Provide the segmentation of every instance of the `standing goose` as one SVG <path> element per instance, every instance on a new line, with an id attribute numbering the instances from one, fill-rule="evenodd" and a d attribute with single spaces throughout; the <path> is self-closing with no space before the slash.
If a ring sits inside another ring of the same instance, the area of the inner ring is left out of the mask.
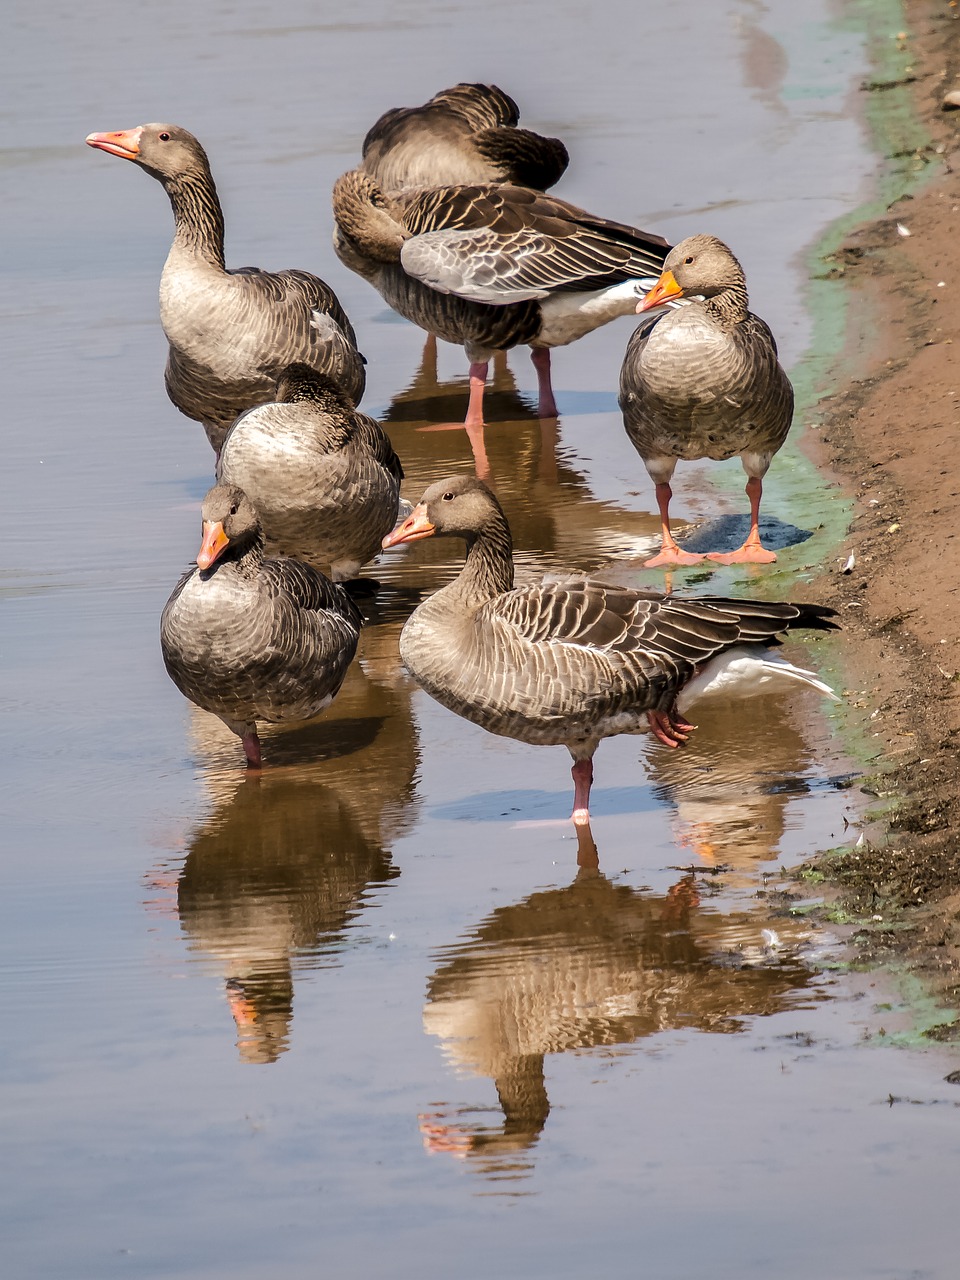
<path id="1" fill-rule="evenodd" d="M 690 565 L 705 557 L 682 551 L 671 534 L 669 521 L 670 481 L 678 460 L 724 460 L 739 454 L 748 479 L 746 490 L 751 506 L 750 529 L 742 548 L 730 553 L 712 553 L 706 558 L 725 564 L 774 562 L 777 556 L 762 546 L 758 528 L 763 476 L 786 437 L 793 417 L 793 388 L 778 360 L 776 341 L 766 323 L 749 311 L 745 277 L 740 263 L 724 243 L 712 236 L 698 235 L 683 240 L 668 254 L 660 280 L 636 308 L 642 312 L 677 298 L 700 298 L 638 327 L 629 342 L 621 371 L 620 401 L 626 432 L 654 481 L 662 528 L 662 552 L 646 562 L 648 566 Z"/>
<path id="2" fill-rule="evenodd" d="M 462 83 L 441 91 L 420 107 L 391 109 L 379 118 L 364 138 L 361 168 L 385 190 L 394 191 L 443 185 L 510 182 L 544 191 L 558 181 L 568 166 L 569 156 L 563 142 L 518 127 L 520 112 L 514 100 L 494 85 Z"/>
<path id="3" fill-rule="evenodd" d="M 299 555 L 329 565 L 334 582 L 355 578 L 361 566 L 379 553 L 382 538 L 397 522 L 402 465 L 378 421 L 355 410 L 350 400 L 333 380 L 303 364 L 292 364 L 281 375 L 273 402 L 257 406 L 240 416 L 227 435 L 218 464 L 218 480 L 244 489 L 260 516 L 268 544 L 286 555 Z"/>
<path id="4" fill-rule="evenodd" d="M 206 154 L 196 138 L 180 126 L 154 123 L 124 131 L 89 134 L 87 144 L 140 165 L 163 184 L 172 204 L 176 232 L 160 281 L 160 316 L 170 349 L 164 378 L 169 397 L 183 414 L 202 423 L 213 447 L 218 451 L 228 428 L 241 411 L 271 399 L 281 370 L 294 361 L 304 362 L 338 380 L 356 403 L 365 386 L 364 360 L 356 348 L 355 333 L 333 290 L 323 280 L 300 269 L 271 273 L 253 267 L 229 271 L 225 267 L 223 214 Z"/>
<path id="5" fill-rule="evenodd" d="M 161 649 L 167 672 L 183 694 L 201 708 L 216 715 L 241 738 L 249 767 L 262 765 L 256 721 L 277 723 L 310 719 L 330 704 L 339 690 L 357 648 L 361 617 L 350 597 L 311 566 L 290 558 L 265 559 L 260 521 L 250 499 L 236 486 L 218 484 L 208 492 L 202 503 L 203 539 L 196 567 L 183 576 L 168 600 L 161 618 Z"/>
<path id="6" fill-rule="evenodd" d="M 693 727 L 682 718 L 681 709 L 693 699 L 720 686 L 754 692 L 777 677 L 798 680 L 830 695 L 831 690 L 811 673 L 778 660 L 764 648 L 782 631 L 798 627 L 833 630 L 833 610 L 823 606 L 704 597 L 687 599 L 610 585 L 583 576 L 514 589 L 511 534 L 504 514 L 492 492 L 477 478 L 454 477 L 430 486 L 409 518 L 383 540 L 385 548 L 435 535 L 463 537 L 467 545 L 466 563 L 458 578 L 421 604 L 404 626 L 400 641 L 401 658 L 417 682 L 440 703 L 491 732 L 533 744 L 565 745 L 574 759 L 574 823 L 588 824 L 593 755 L 603 737 L 650 730 L 669 748 L 685 742 Z"/>
<path id="7" fill-rule="evenodd" d="M 557 414 L 550 376 L 550 348 L 567 344 L 615 318 L 635 311 L 638 294 L 652 287 L 670 246 L 662 238 L 594 215 L 536 190 L 511 184 L 455 185 L 388 195 L 370 176 L 356 169 L 342 176 L 334 186 L 335 248 L 343 263 L 365 277 L 395 310 L 435 336 L 464 346 L 470 365 L 470 396 L 465 425 L 469 428 L 483 425 L 483 396 L 489 361 L 494 352 L 529 343 L 538 375 L 540 416 L 551 417 Z"/>

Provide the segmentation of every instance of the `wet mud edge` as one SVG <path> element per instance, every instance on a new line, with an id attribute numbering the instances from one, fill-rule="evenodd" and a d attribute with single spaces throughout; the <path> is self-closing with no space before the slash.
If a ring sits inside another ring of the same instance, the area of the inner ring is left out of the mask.
<path id="1" fill-rule="evenodd" d="M 905 81 L 930 145 L 910 159 L 927 174 L 881 216 L 853 231 L 826 261 L 826 269 L 848 293 L 847 349 L 839 354 L 833 393 L 818 402 L 805 448 L 854 498 L 854 516 L 837 560 L 816 583 L 817 598 L 840 609 L 845 633 L 850 703 L 861 720 L 868 775 L 860 780 L 872 819 L 859 846 L 822 854 L 799 869 L 800 878 L 826 880 L 830 918 L 855 921 L 853 940 L 865 964 L 890 966 L 918 978 L 943 1015 L 924 1033 L 931 1038 L 960 1044 L 960 110 L 944 110 L 944 95 L 960 88 L 960 8 L 943 0 L 906 0 L 901 47 L 908 47 Z M 863 84 L 862 93 L 883 94 L 891 86 L 875 81 Z"/>

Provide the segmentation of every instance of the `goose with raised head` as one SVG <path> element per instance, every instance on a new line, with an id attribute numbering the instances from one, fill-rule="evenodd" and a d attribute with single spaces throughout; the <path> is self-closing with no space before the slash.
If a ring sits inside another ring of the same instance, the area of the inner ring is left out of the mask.
<path id="1" fill-rule="evenodd" d="M 519 127 L 520 111 L 515 101 L 495 85 L 461 83 L 439 92 L 420 107 L 390 109 L 379 118 L 364 138 L 361 168 L 385 190 L 396 191 L 445 185 L 509 182 L 545 191 L 560 179 L 570 161 L 566 148 L 559 139 L 546 137 Z"/>
<path id="2" fill-rule="evenodd" d="M 542 192 L 511 184 L 455 185 L 402 193 L 387 193 L 368 175 L 356 169 L 342 176 L 334 186 L 335 248 L 343 263 L 366 278 L 393 309 L 436 336 L 464 346 L 470 365 L 470 396 L 465 426 L 483 425 L 483 394 L 491 355 L 519 344 L 529 344 L 538 376 L 540 416 L 557 416 L 550 374 L 550 349 L 570 343 L 619 316 L 634 313 L 638 296 L 654 285 L 670 246 L 662 238 L 594 215 Z"/>
<path id="3" fill-rule="evenodd" d="M 646 562 L 649 567 L 697 564 L 704 556 L 682 551 L 671 534 L 669 515 L 671 480 L 678 460 L 724 460 L 739 454 L 748 479 L 746 489 L 750 504 L 750 527 L 746 540 L 736 552 L 709 554 L 708 559 L 725 564 L 774 562 L 777 555 L 761 545 L 758 516 L 764 478 L 773 456 L 784 443 L 792 421 L 794 400 L 792 385 L 779 362 L 776 342 L 768 325 L 749 310 L 744 271 L 729 247 L 713 236 L 699 235 L 682 240 L 667 256 L 661 278 L 636 308 L 639 313 L 681 298 L 694 300 L 638 327 L 628 344 L 621 372 L 620 401 L 626 431 L 655 484 L 662 529 L 662 552 Z"/>
<path id="4" fill-rule="evenodd" d="M 381 540 L 397 523 L 402 465 L 380 423 L 357 410 L 335 381 L 301 363 L 289 366 L 279 379 L 274 400 L 241 414 L 226 436 L 218 464 L 218 480 L 242 488 L 258 510 L 268 546 L 286 555 L 297 555 L 329 566 L 334 582 L 353 579 L 363 565 L 379 553 Z"/>
<path id="5" fill-rule="evenodd" d="M 212 446 L 218 451 L 230 425 L 242 411 L 271 398 L 282 369 L 297 360 L 338 380 L 356 404 L 361 398 L 365 382 L 364 359 L 357 350 L 354 331 L 333 290 L 317 276 L 295 269 L 273 273 L 254 268 L 226 270 L 223 214 L 206 153 L 194 135 L 177 125 L 153 123 L 122 131 L 89 134 L 85 142 L 93 147 L 136 163 L 165 187 L 174 213 L 175 236 L 160 279 L 160 318 L 170 349 L 164 378 L 169 397 L 183 414 L 202 423 Z"/>
<path id="6" fill-rule="evenodd" d="M 162 657 L 169 675 L 183 694 L 201 708 L 218 716 L 242 740 L 249 767 L 260 767 L 262 760 L 256 721 L 279 723 L 311 719 L 329 705 L 339 690 L 357 648 L 362 616 L 346 593 L 311 566 L 289 557 L 266 558 L 259 516 L 247 495 L 237 487 L 220 483 L 207 492 L 202 505 L 203 539 L 196 566 L 181 578 L 163 610 L 160 629 Z"/>
<path id="7" fill-rule="evenodd" d="M 650 730 L 669 748 L 685 742 L 694 728 L 683 717 L 689 702 L 719 687 L 749 695 L 780 679 L 799 681 L 833 697 L 829 687 L 810 672 L 781 661 L 767 648 L 782 631 L 796 628 L 833 629 L 833 609 L 817 605 L 708 597 L 681 597 L 611 585 L 583 575 L 515 588 L 511 534 L 499 501 L 480 480 L 460 476 L 430 485 L 412 514 L 383 541 L 386 548 L 436 535 L 463 538 L 468 549 L 461 575 L 421 604 L 406 623 L 400 638 L 400 657 L 417 682 L 441 704 L 493 733 L 538 745 L 565 745 L 573 758 L 574 823 L 588 823 L 593 754 L 604 737 Z"/>

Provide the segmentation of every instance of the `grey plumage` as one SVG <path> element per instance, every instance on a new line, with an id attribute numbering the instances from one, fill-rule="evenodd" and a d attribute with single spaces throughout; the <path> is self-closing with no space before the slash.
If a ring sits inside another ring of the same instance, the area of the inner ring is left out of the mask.
<path id="1" fill-rule="evenodd" d="M 625 429 L 656 485 L 668 487 L 678 460 L 725 459 L 740 454 L 746 473 L 758 487 L 774 454 L 783 444 L 792 422 L 794 398 L 791 384 L 779 362 L 776 342 L 766 322 L 750 312 L 742 267 L 727 246 L 714 237 L 699 235 L 684 240 L 667 255 L 661 284 L 646 297 L 644 307 L 661 298 L 700 297 L 664 315 L 654 323 L 645 318 L 628 343 L 621 371 L 620 401 Z M 662 511 L 671 494 L 661 489 Z"/>
<path id="2" fill-rule="evenodd" d="M 167 602 L 160 621 L 161 648 L 167 671 L 183 694 L 200 707 L 219 716 L 244 742 L 249 763 L 259 764 L 256 721 L 276 723 L 303 720 L 316 716 L 337 694 L 356 649 L 362 619 L 350 598 L 316 569 L 292 558 L 265 559 L 260 521 L 248 497 L 235 486 L 217 485 L 206 494 L 202 510 L 205 538 L 197 566 L 182 577 Z"/>
<path id="3" fill-rule="evenodd" d="M 218 463 L 218 479 L 244 489 L 259 513 L 269 547 L 331 567 L 333 581 L 347 580 L 379 552 L 382 538 L 396 524 L 402 466 L 383 428 L 377 421 L 355 410 L 348 397 L 332 380 L 300 363 L 288 367 L 278 384 L 274 400 L 243 413 L 227 434 Z"/>
<path id="4" fill-rule="evenodd" d="M 420 685 L 445 706 L 494 733 L 535 744 L 566 745 L 577 762 L 589 762 L 603 737 L 645 731 L 649 724 L 663 741 L 683 742 L 689 729 L 676 710 L 681 689 L 713 659 L 738 646 L 771 643 L 780 631 L 795 627 L 829 628 L 832 610 L 816 606 L 707 597 L 685 598 L 619 587 L 582 576 L 514 589 L 511 537 L 506 519 L 494 495 L 477 479 L 457 477 L 430 486 L 410 518 L 385 540 L 385 547 L 437 533 L 465 538 L 467 558 L 460 577 L 424 602 L 405 625 L 400 642 L 401 657 Z"/>
<path id="5" fill-rule="evenodd" d="M 513 182 L 543 190 L 553 185 L 565 171 L 569 158 L 563 142 L 518 127 L 520 113 L 516 102 L 495 85 L 462 83 L 441 91 L 420 107 L 391 109 L 380 117 L 364 137 L 362 169 L 383 188 L 392 191 L 461 183 Z"/>
<path id="6" fill-rule="evenodd" d="M 160 296 L 161 321 L 170 347 L 164 382 L 171 401 L 187 416 L 202 422 L 213 447 L 218 450 L 230 425 L 241 411 L 270 399 L 282 368 L 299 360 L 339 381 L 355 403 L 361 398 L 365 383 L 364 360 L 357 350 L 354 331 L 333 290 L 317 276 L 297 269 L 273 273 L 251 267 L 230 271 L 225 268 L 223 215 L 205 151 L 195 137 L 180 126 L 148 123 L 131 130 L 88 135 L 87 144 L 134 161 L 161 182 L 170 197 L 176 225 L 174 240 L 161 277 Z"/>

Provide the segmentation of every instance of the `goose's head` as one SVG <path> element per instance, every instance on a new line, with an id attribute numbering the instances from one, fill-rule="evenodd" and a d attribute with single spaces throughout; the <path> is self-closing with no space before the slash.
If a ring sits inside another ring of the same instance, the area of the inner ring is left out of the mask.
<path id="1" fill-rule="evenodd" d="M 461 537 L 470 543 L 492 526 L 505 524 L 505 518 L 497 498 L 483 482 L 472 476 L 455 476 L 436 482 L 427 489 L 409 517 L 382 540 L 384 549 L 434 536 L 448 536 Z"/>
<path id="2" fill-rule="evenodd" d="M 730 289 L 743 289 L 745 285 L 744 273 L 739 262 L 727 245 L 714 236 L 701 234 L 689 237 L 678 243 L 666 257 L 662 273 L 653 289 L 648 292 L 635 309 L 638 313 L 650 310 L 674 298 L 698 296 L 708 298 Z"/>
<path id="3" fill-rule="evenodd" d="M 234 485 L 218 484 L 209 490 L 203 500 L 201 511 L 203 534 L 202 546 L 195 561 L 201 570 L 207 570 L 222 557 L 228 546 L 241 555 L 251 545 L 258 541 L 261 535 L 260 519 L 252 503 L 243 490 Z"/>
<path id="4" fill-rule="evenodd" d="M 138 126 L 132 129 L 112 132 L 92 133 L 85 140 L 87 145 L 135 162 L 163 183 L 175 180 L 191 173 L 210 173 L 207 157 L 199 141 L 186 129 L 172 124 L 152 123 Z"/>

